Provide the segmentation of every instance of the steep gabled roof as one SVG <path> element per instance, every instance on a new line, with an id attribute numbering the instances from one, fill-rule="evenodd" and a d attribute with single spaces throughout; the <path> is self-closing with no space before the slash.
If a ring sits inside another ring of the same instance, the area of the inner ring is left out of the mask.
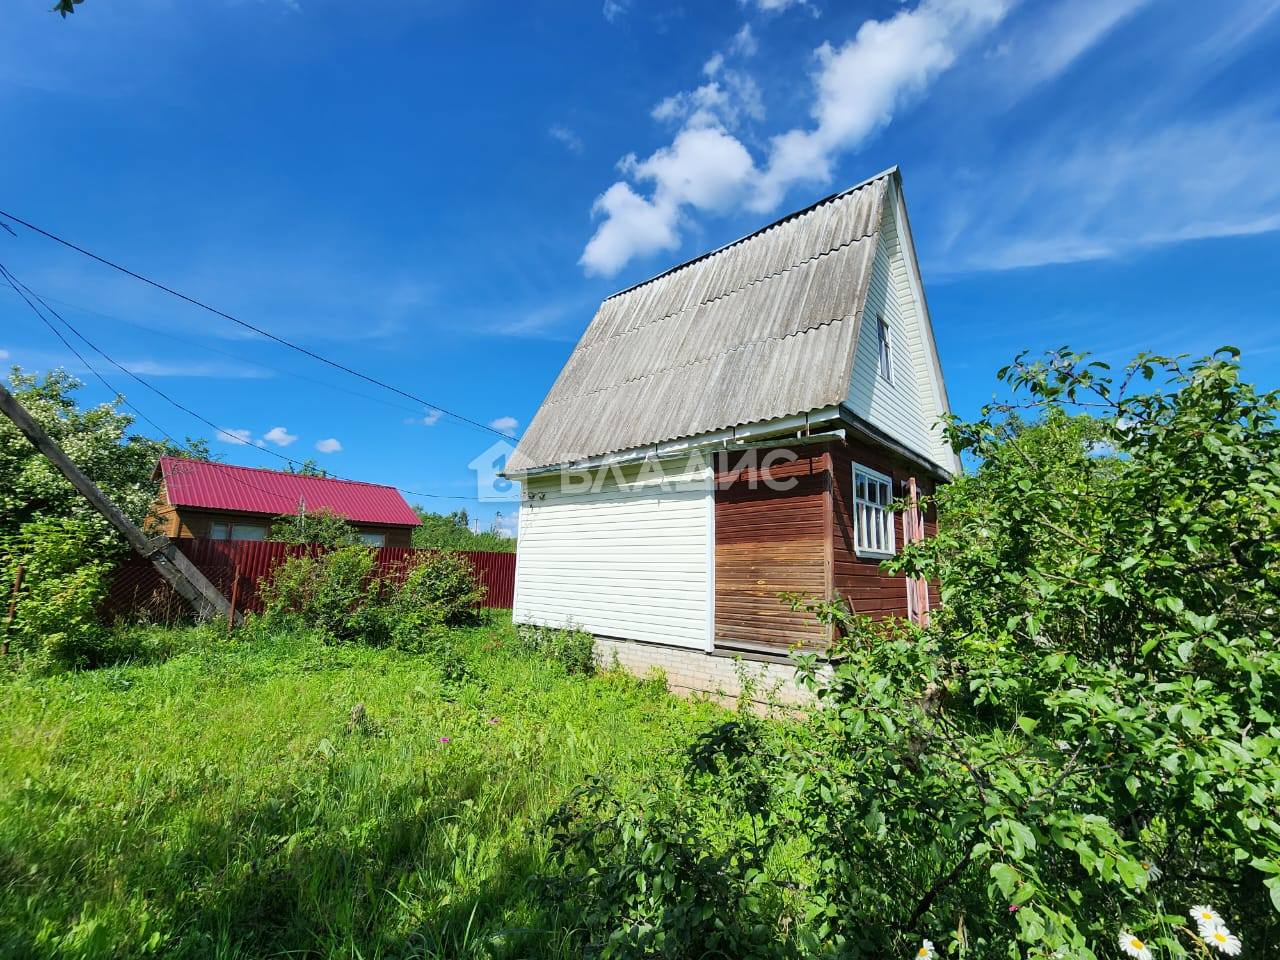
<path id="1" fill-rule="evenodd" d="M 605 299 L 508 462 L 507 473 L 519 473 L 838 405 L 847 399 L 861 318 L 888 191 L 898 188 L 898 170 L 894 168 L 737 241 Z"/>
<path id="2" fill-rule="evenodd" d="M 308 512 L 327 509 L 356 523 L 404 526 L 420 526 L 421 520 L 395 488 L 382 485 L 163 456 L 156 471 L 163 479 L 168 502 L 171 506 L 275 515 L 297 514 L 302 504 Z"/>

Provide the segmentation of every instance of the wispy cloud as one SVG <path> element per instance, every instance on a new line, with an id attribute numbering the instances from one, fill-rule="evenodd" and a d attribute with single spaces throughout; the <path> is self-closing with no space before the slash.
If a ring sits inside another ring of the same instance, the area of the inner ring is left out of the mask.
<path id="1" fill-rule="evenodd" d="M 990 94 L 1005 102 L 1021 99 L 1043 84 L 1061 75 L 1119 25 L 1150 4 L 1153 0 L 1075 0 L 1045 6 L 1041 15 L 1025 17 L 1014 22 L 990 57 L 987 73 Z"/>
<path id="2" fill-rule="evenodd" d="M 562 144 L 572 153 L 580 155 L 584 150 L 584 143 L 580 136 L 567 127 L 561 124 L 553 124 L 548 130 L 548 134 L 554 139 Z"/>
<path id="3" fill-rule="evenodd" d="M 513 437 L 516 435 L 516 431 L 519 425 L 519 421 L 515 418 L 511 416 L 502 416 L 490 422 L 489 426 L 508 436 Z"/>
<path id="4" fill-rule="evenodd" d="M 621 18 L 627 11 L 630 5 L 630 0 L 604 0 L 602 11 L 604 18 L 611 23 L 615 22 Z"/>
<path id="5" fill-rule="evenodd" d="M 222 442 L 234 445 L 251 445 L 253 441 L 252 431 L 246 429 L 224 428 L 219 428 L 216 435 L 216 439 Z"/>
<path id="6" fill-rule="evenodd" d="M 494 532 L 505 537 L 514 538 L 518 535 L 519 521 L 519 507 L 517 506 L 514 511 L 506 514 L 500 512 L 496 515 L 491 527 Z"/>
<path id="7" fill-rule="evenodd" d="M 761 12 L 770 13 L 780 12 L 792 7 L 800 7 L 807 6 L 807 0 L 738 0 L 741 7 L 753 7 Z"/>
<path id="8" fill-rule="evenodd" d="M 335 438 L 328 438 L 318 441 L 315 445 L 315 449 L 322 453 L 332 453 L 341 452 L 343 448 L 340 442 Z"/>
<path id="9" fill-rule="evenodd" d="M 758 51 L 758 43 L 751 26 L 748 22 L 734 35 L 729 45 L 729 52 L 735 55 L 748 58 L 754 56 Z"/>
<path id="10" fill-rule="evenodd" d="M 298 435 L 293 435 L 288 433 L 286 428 L 282 426 L 278 426 L 271 429 L 263 435 L 263 439 L 281 447 L 286 447 L 298 440 Z"/>
<path id="11" fill-rule="evenodd" d="M 254 379 L 264 379 L 273 376 L 270 372 L 260 367 L 244 365 L 174 362 L 170 363 L 156 360 L 121 361 L 121 365 L 129 372 L 141 376 L 187 378 Z"/>
<path id="12" fill-rule="evenodd" d="M 1053 131 L 1025 149 L 1007 155 L 987 178 L 954 199 L 957 228 L 941 263 L 933 265 L 943 271 L 1016 268 L 1112 257 L 1127 252 L 1181 241 L 1255 234 L 1280 229 L 1280 182 L 1274 175 L 1276 157 L 1280 155 L 1280 121 L 1257 107 L 1244 107 L 1212 118 L 1183 120 L 1145 131 L 1115 125 L 1085 135 Z"/>
<path id="13" fill-rule="evenodd" d="M 744 112 L 760 118 L 764 111 L 752 108 L 756 82 L 739 71 L 729 72 L 723 52 L 712 57 L 703 68 L 713 82 L 663 100 L 654 111 L 655 120 L 682 122 L 672 142 L 642 161 L 630 155 L 619 164 L 624 177 L 598 197 L 592 209 L 602 220 L 579 260 L 588 274 L 613 275 L 635 257 L 673 249 L 680 245 L 682 220 L 690 211 L 719 212 L 743 206 L 760 213 L 776 209 L 792 186 L 803 183 L 827 184 L 832 178 L 832 164 L 841 155 L 855 149 L 890 122 L 897 111 L 919 97 L 977 40 L 987 35 L 1002 20 L 1012 0 L 923 0 L 884 21 L 865 20 L 852 39 L 837 47 L 825 42 L 815 52 L 810 125 L 791 129 L 770 139 L 765 159 L 759 166 L 733 128 Z M 653 184 L 647 196 L 632 184 Z"/>
<path id="14" fill-rule="evenodd" d="M 424 415 L 420 417 L 414 417 L 406 419 L 405 423 L 411 425 L 419 425 L 427 427 L 432 427 L 438 423 L 443 416 L 443 412 L 434 408 L 427 408 Z"/>
<path id="15" fill-rule="evenodd" d="M 10 357 L 9 351 L 0 348 L 0 361 L 8 360 Z"/>

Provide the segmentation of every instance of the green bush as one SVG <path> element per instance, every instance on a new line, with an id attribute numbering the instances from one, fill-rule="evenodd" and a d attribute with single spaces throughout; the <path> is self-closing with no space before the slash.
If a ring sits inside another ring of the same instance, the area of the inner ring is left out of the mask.
<path id="1" fill-rule="evenodd" d="M 447 628 L 475 622 L 486 591 L 477 584 L 475 571 L 465 556 L 447 551 L 425 553 L 416 559 L 399 585 L 376 578 L 376 552 L 363 546 L 351 546 L 307 556 L 293 557 L 281 563 L 259 587 L 264 609 L 262 620 L 265 629 L 316 629 L 335 642 L 359 642 L 376 645 L 391 644 L 406 650 L 429 650 Z"/>
<path id="2" fill-rule="evenodd" d="M 284 514 L 276 517 L 271 523 L 271 533 L 267 540 L 298 545 L 315 544 L 331 548 L 360 544 L 360 533 L 353 523 L 346 517 L 336 514 L 329 508 L 321 508 L 310 513 Z"/>
<path id="3" fill-rule="evenodd" d="M 260 597 L 264 607 L 263 618 L 267 627 L 286 629 L 309 628 L 318 630 L 333 641 L 380 644 L 386 642 L 388 631 L 380 587 L 374 578 L 375 552 L 363 546 L 350 546 L 310 556 L 289 557 L 260 584 Z"/>
<path id="4" fill-rule="evenodd" d="M 486 594 L 486 589 L 478 583 L 474 567 L 465 555 L 450 551 L 436 551 L 420 555 L 407 572 L 402 584 L 389 590 L 386 599 L 387 614 L 392 626 L 393 642 L 402 649 L 421 649 L 431 645 L 448 627 L 477 623 L 479 606 Z"/>
<path id="5" fill-rule="evenodd" d="M 1213 957 L 1212 943 L 1243 941 L 1243 956 L 1270 957 L 1280 952 L 1280 655 L 1280 393 L 1260 394 L 1241 380 L 1234 350 L 1195 362 L 1142 356 L 1114 380 L 1104 366 L 1063 351 L 1039 363 L 1020 362 L 1002 373 L 1022 399 L 988 409 L 976 424 L 950 423 L 952 444 L 982 464 L 941 496 L 939 536 L 907 549 L 889 568 L 934 580 L 944 599 L 930 628 L 860 619 L 837 601 L 814 603 L 808 609 L 839 636 L 826 657 L 803 656 L 800 677 L 817 701 L 805 723 L 723 726 L 707 732 L 691 752 L 686 784 L 651 783 L 661 802 L 652 815 L 638 814 L 631 790 L 576 801 L 555 824 L 563 900 L 584 904 L 578 920 L 596 947 L 619 956 L 665 956 L 667 937 L 682 950 L 699 917 L 722 916 L 727 930 L 739 930 L 744 908 L 771 931 L 764 948 L 755 939 L 731 942 L 739 956 L 796 948 L 808 956 L 871 958 L 918 955 L 1024 960 Z M 778 855 L 791 844 L 805 848 L 802 872 Z M 721 819 L 672 813 L 715 806 Z M 699 870 L 701 856 L 715 864 L 710 879 Z M 765 894 L 791 888 L 795 899 Z"/>
<path id="6" fill-rule="evenodd" d="M 586 631 L 569 626 L 562 628 L 524 624 L 517 627 L 516 648 L 529 655 L 540 657 L 562 664 L 568 674 L 592 675 L 596 670 L 595 641 L 593 635 Z"/>
<path id="7" fill-rule="evenodd" d="M 43 520 L 23 524 L 16 533 L 0 542 L 0 557 L 4 557 L 5 585 L 14 584 L 19 566 L 24 567 L 23 581 L 7 636 L 13 649 L 30 669 L 93 667 L 109 659 L 109 652 L 105 646 L 108 634 L 99 616 L 99 607 L 107 595 L 106 576 L 110 566 L 102 559 L 94 528 L 75 520 Z"/>

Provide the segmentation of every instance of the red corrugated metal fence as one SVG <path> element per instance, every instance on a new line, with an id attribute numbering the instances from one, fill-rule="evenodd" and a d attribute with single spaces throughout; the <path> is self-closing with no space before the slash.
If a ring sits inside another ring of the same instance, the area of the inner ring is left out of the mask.
<path id="1" fill-rule="evenodd" d="M 288 557 L 322 553 L 324 548 L 269 542 L 232 541 L 174 538 L 173 542 L 229 600 L 234 592 L 236 610 L 261 612 L 257 583 Z M 112 573 L 107 613 L 111 617 L 135 618 L 141 616 L 153 621 L 166 622 L 185 616 L 189 608 L 162 578 L 151 563 L 139 556 L 131 556 L 119 564 Z M 484 607 L 510 608 L 513 602 L 515 574 L 515 553 L 463 552 L 476 570 L 481 583 L 487 588 Z M 399 582 L 418 557 L 432 552 L 413 548 L 386 547 L 376 550 L 376 573 L 382 579 Z"/>

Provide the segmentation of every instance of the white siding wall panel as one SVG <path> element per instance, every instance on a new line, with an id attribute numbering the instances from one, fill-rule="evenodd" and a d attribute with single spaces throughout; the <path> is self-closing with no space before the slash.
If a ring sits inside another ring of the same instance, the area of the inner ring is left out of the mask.
<path id="1" fill-rule="evenodd" d="M 687 469 L 661 483 L 648 479 L 636 484 L 640 471 L 634 468 L 610 474 L 599 490 L 562 490 L 559 476 L 527 479 L 524 488 L 534 496 L 522 504 L 514 620 L 556 626 L 571 623 L 604 636 L 707 650 L 710 594 L 709 470 Z"/>
<path id="2" fill-rule="evenodd" d="M 918 453 L 946 468 L 950 469 L 940 431 L 933 425 L 939 416 L 932 383 L 933 373 L 926 356 L 919 314 L 892 206 L 886 208 L 859 334 L 849 394 L 849 405 L 855 413 Z M 891 330 L 892 383 L 880 375 L 877 318 L 884 318 Z"/>

